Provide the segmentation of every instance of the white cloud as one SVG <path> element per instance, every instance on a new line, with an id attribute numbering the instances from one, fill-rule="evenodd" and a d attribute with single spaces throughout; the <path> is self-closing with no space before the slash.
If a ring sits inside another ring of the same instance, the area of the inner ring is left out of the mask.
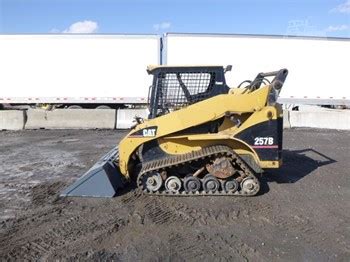
<path id="1" fill-rule="evenodd" d="M 326 32 L 318 27 L 312 24 L 309 20 L 310 19 L 306 19 L 302 20 L 298 19 L 296 20 L 291 20 L 288 22 L 288 26 L 286 31 L 286 35 L 301 36 L 317 36 L 321 37 L 326 36 Z"/>
<path id="2" fill-rule="evenodd" d="M 79 21 L 69 26 L 70 27 L 62 31 L 62 33 L 86 33 L 84 34 L 92 33 L 96 33 L 98 29 L 98 23 L 93 21 L 87 20 L 83 21 Z"/>
<path id="3" fill-rule="evenodd" d="M 169 29 L 171 27 L 171 23 L 169 22 L 161 22 L 163 23 L 155 24 L 153 25 L 153 29 L 156 31 L 167 29 Z"/>
<path id="4" fill-rule="evenodd" d="M 344 3 L 339 5 L 332 9 L 331 8 L 331 12 L 340 13 L 350 14 L 350 0 L 348 0 Z"/>
<path id="5" fill-rule="evenodd" d="M 326 29 L 327 32 L 334 32 L 348 30 L 349 28 L 349 26 L 347 25 L 339 25 L 335 26 L 330 26 L 327 28 Z"/>

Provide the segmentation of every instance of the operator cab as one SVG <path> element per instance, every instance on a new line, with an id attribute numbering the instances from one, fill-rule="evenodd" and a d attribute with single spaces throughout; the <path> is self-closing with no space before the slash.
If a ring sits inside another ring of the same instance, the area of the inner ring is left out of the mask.
<path id="1" fill-rule="evenodd" d="M 150 112 L 149 119 L 151 119 L 181 108 L 221 94 L 227 94 L 229 90 L 225 80 L 225 72 L 230 70 L 232 68 L 230 67 L 225 68 L 221 66 L 150 66 L 146 69 L 148 73 L 153 75 L 153 82 L 149 92 L 149 98 Z"/>

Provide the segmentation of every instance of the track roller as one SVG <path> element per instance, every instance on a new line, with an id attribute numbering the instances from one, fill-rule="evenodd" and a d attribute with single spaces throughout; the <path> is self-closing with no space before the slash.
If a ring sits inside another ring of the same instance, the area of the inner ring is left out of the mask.
<path id="1" fill-rule="evenodd" d="M 216 192 L 220 190 L 220 183 L 218 179 L 212 175 L 211 174 L 207 174 L 203 179 L 203 188 L 205 192 Z"/>
<path id="2" fill-rule="evenodd" d="M 167 191 L 174 193 L 178 193 L 180 191 L 182 184 L 181 186 L 181 181 L 178 177 L 174 176 L 171 176 L 167 178 L 165 182 L 165 187 Z"/>
<path id="3" fill-rule="evenodd" d="M 247 194 L 253 194 L 259 191 L 260 187 L 260 185 L 258 181 L 253 177 L 245 177 L 240 184 L 241 188 L 242 191 Z"/>
<path id="4" fill-rule="evenodd" d="M 161 187 L 163 182 L 160 173 L 156 172 L 151 172 L 146 174 L 143 176 L 142 181 L 143 189 L 151 192 L 155 192 L 159 190 Z"/>
<path id="5" fill-rule="evenodd" d="M 190 193 L 190 192 L 194 193 L 200 190 L 201 188 L 201 182 L 199 178 L 198 177 L 188 176 L 184 178 L 184 188 L 186 192 Z"/>
<path id="6" fill-rule="evenodd" d="M 230 179 L 225 180 L 222 185 L 223 189 L 226 193 L 233 193 L 237 191 L 239 186 L 238 182 L 233 178 L 228 178 Z"/>

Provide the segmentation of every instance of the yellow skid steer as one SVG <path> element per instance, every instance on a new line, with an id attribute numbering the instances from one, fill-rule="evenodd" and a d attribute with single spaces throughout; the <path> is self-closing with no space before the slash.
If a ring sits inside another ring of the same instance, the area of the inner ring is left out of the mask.
<path id="1" fill-rule="evenodd" d="M 136 118 L 137 122 L 126 137 L 121 140 L 119 145 L 102 158 L 82 177 L 62 192 L 60 196 L 114 197 L 129 183 L 134 182 L 145 194 L 175 196 L 228 195 L 237 196 L 253 196 L 259 192 L 260 184 L 256 174 L 262 173 L 264 169 L 279 168 L 282 163 L 282 141 L 283 123 L 281 106 L 277 103 L 277 99 L 288 73 L 287 69 L 266 73 L 259 73 L 253 81 L 245 81 L 236 88 L 227 87 L 224 74 L 232 67 L 214 66 L 149 66 L 147 70 L 154 77 L 149 92 L 149 119 Z"/>

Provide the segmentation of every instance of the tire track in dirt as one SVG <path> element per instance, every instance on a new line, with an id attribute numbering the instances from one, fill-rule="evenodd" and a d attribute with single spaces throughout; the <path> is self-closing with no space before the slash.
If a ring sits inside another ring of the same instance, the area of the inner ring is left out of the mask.
<path id="1" fill-rule="evenodd" d="M 169 241 L 169 252 L 170 258 L 180 258 L 184 261 L 202 261 L 203 259 L 211 257 L 212 260 L 219 261 L 229 261 L 236 260 L 241 261 L 243 260 L 248 261 L 255 258 L 257 261 L 259 253 L 256 250 L 245 243 L 232 233 L 229 237 L 224 236 L 224 232 L 213 234 L 208 233 L 208 229 L 198 228 L 199 233 L 195 234 L 188 232 L 177 233 L 170 236 Z"/>
<path id="2" fill-rule="evenodd" d="M 312 248 L 317 250 L 320 254 L 325 253 L 325 251 L 330 249 L 330 244 L 325 241 L 327 235 L 325 231 L 319 229 L 317 224 L 314 224 L 309 218 L 298 215 L 293 215 L 288 219 L 281 217 L 277 216 L 274 220 L 273 225 L 278 227 L 284 230 L 292 230 L 291 234 L 295 235 L 295 242 L 300 242 L 301 241 L 308 244 Z M 339 237 L 334 240 L 331 245 L 333 250 L 338 250 L 339 254 L 344 253 L 348 253 L 350 256 L 350 252 L 349 245 L 350 247 L 350 242 L 345 239 L 343 235 L 339 235 Z M 337 257 L 336 253 L 334 257 Z M 333 259 L 330 256 L 329 259 Z"/>
<path id="3" fill-rule="evenodd" d="M 176 224 L 191 225 L 192 222 L 189 216 L 183 214 L 176 209 L 173 205 L 172 201 L 168 198 L 159 197 L 146 195 L 141 192 L 136 192 L 127 198 L 123 200 L 123 204 L 126 204 L 129 208 L 133 206 L 133 212 L 136 212 L 142 214 L 145 220 L 150 222 L 156 225 L 167 225 Z"/>
<path id="4" fill-rule="evenodd" d="M 123 261 L 118 257 L 121 255 L 111 252 L 110 252 L 105 249 L 100 249 L 102 250 L 95 251 L 91 251 L 81 252 L 67 258 L 64 258 L 64 260 L 68 262 L 83 261 L 114 261 L 112 262 Z"/>
<path id="5" fill-rule="evenodd" d="M 208 252 L 208 250 L 203 250 L 204 247 L 201 242 L 197 241 L 199 240 L 199 236 L 195 236 L 191 234 L 185 234 L 175 233 L 170 235 L 168 242 L 169 250 L 169 254 L 170 260 L 178 258 L 184 261 L 193 261 L 197 260 L 202 257 L 204 252 Z"/>
<path id="6" fill-rule="evenodd" d="M 232 225 L 238 221 L 249 221 L 250 218 L 255 217 L 257 213 L 261 215 L 270 213 L 271 205 L 267 204 L 267 205 L 256 204 L 250 201 L 250 202 L 242 200 L 243 201 L 234 201 L 231 207 L 219 208 L 215 208 L 215 206 L 209 208 L 205 207 L 201 208 L 193 207 L 182 202 L 179 202 L 174 205 L 174 208 L 178 214 L 180 214 L 185 217 L 187 217 L 187 220 L 192 221 L 192 224 L 198 226 L 206 226 L 212 224 L 218 224 L 222 226 L 228 226 Z"/>
<path id="7" fill-rule="evenodd" d="M 55 227 L 46 232 L 40 233 L 31 240 L 30 240 L 23 245 L 20 245 L 11 250 L 8 258 L 20 258 L 28 260 L 35 260 L 41 258 L 45 258 L 51 254 L 55 249 L 59 249 L 67 244 L 70 244 L 77 240 L 83 234 L 81 233 L 84 229 L 84 222 L 81 216 L 77 215 L 66 220 L 61 223 L 55 225 Z M 89 223 L 89 228 L 97 230 L 93 223 Z"/>
<path id="8" fill-rule="evenodd" d="M 19 222 L 11 227 L 9 231 L 5 232 L 1 238 L 3 246 L 10 247 L 7 253 L 0 255 L 6 259 L 22 259 L 30 261 L 54 256 L 57 250 L 61 250 L 72 246 L 79 245 L 90 238 L 114 233 L 118 231 L 129 223 L 128 218 L 120 218 L 114 212 L 104 213 L 102 208 L 94 206 L 90 207 L 95 211 L 91 214 L 87 209 L 76 210 L 74 201 L 67 201 L 65 199 L 57 201 L 53 207 L 41 209 L 41 212 L 28 212 L 23 215 Z M 48 189 L 42 184 L 40 189 L 36 188 L 33 192 L 33 200 L 32 205 L 28 210 L 38 208 L 45 203 L 45 200 L 41 196 L 43 192 L 49 193 L 53 192 L 52 190 L 57 189 L 57 183 L 52 183 L 47 185 Z M 26 235 L 26 225 L 33 222 L 37 225 L 36 234 Z M 107 203 L 111 210 L 117 209 L 121 206 L 127 207 L 127 205 L 123 204 L 113 206 L 113 203 Z M 23 231 L 23 237 L 13 238 L 12 232 Z M 56 198 L 56 194 L 49 194 L 46 202 L 51 202 L 50 198 Z M 50 221 L 53 217 L 57 217 L 55 222 Z"/>
<path id="9" fill-rule="evenodd" d="M 168 241 L 168 247 L 171 257 L 180 259 L 182 261 L 199 261 L 204 256 L 208 257 L 208 254 L 214 254 L 213 259 L 219 258 L 223 261 L 232 261 L 232 259 L 247 260 L 247 258 L 252 258 L 256 257 L 256 250 L 241 240 L 232 233 L 229 239 L 222 237 L 219 233 L 213 236 L 210 232 L 210 227 L 215 225 L 215 227 L 219 226 L 223 231 L 227 230 L 234 225 L 242 221 L 239 221 L 250 214 L 240 207 L 233 209 L 199 209 L 191 207 L 185 203 L 169 200 L 169 198 L 162 198 L 152 197 L 146 200 L 145 207 L 146 214 L 154 224 L 161 226 L 169 226 L 174 225 L 178 227 L 177 233 L 171 234 Z M 193 232 L 193 227 L 197 228 L 196 233 Z M 261 207 L 263 210 L 267 207 Z M 223 232 L 224 235 L 228 232 Z"/>
<path id="10" fill-rule="evenodd" d="M 76 215 L 58 224 L 56 224 L 54 228 L 46 232 L 40 233 L 32 239 L 24 242 L 23 244 L 19 243 L 18 244 L 14 243 L 14 247 L 5 258 L 8 259 L 19 258 L 29 260 L 35 260 L 41 258 L 49 258 L 56 250 L 63 249 L 69 246 L 80 245 L 82 241 L 89 239 L 95 235 L 107 235 L 117 231 L 129 223 L 123 219 L 117 217 L 109 218 L 106 220 L 101 216 L 94 217 L 93 220 L 85 218 L 80 215 Z"/>
<path id="11" fill-rule="evenodd" d="M 145 205 L 146 216 L 150 219 L 152 223 L 159 225 L 168 224 L 178 223 L 182 223 L 187 224 L 188 222 L 175 211 L 168 206 L 162 202 L 156 199 L 153 199 L 147 202 Z"/>

